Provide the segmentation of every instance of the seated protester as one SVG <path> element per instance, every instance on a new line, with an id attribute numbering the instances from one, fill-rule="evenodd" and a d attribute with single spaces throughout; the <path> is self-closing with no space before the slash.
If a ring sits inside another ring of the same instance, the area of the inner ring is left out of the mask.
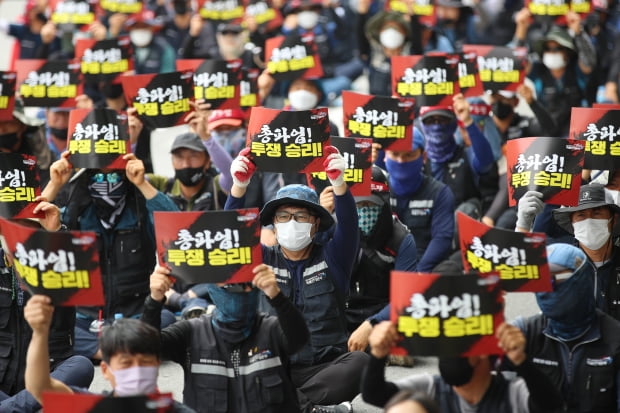
<path id="1" fill-rule="evenodd" d="M 278 286 L 274 272 L 268 265 L 260 264 L 252 269 L 255 275 L 251 283 L 231 284 L 208 284 L 208 292 L 216 306 L 213 314 L 175 323 L 161 331 L 162 354 L 164 358 L 177 362 L 185 369 L 184 403 L 200 412 L 246 412 L 250 411 L 271 412 L 300 412 L 295 389 L 290 377 L 290 355 L 298 351 L 308 341 L 309 333 L 302 316 L 282 292 Z M 170 270 L 158 265 L 151 277 L 151 294 L 146 298 L 143 320 L 156 327 L 160 327 L 160 316 L 166 292 L 171 287 Z M 264 295 L 278 317 L 270 316 L 258 311 L 259 295 Z"/>
<path id="2" fill-rule="evenodd" d="M 277 192 L 276 197 L 265 204 L 260 214 L 261 225 L 274 225 L 277 244 L 272 246 L 262 244 L 263 262 L 273 267 L 276 274 L 279 287 L 301 313 L 310 331 L 310 340 L 298 353 L 291 357 L 291 377 L 297 389 L 302 411 L 309 411 L 314 407 L 314 412 L 351 412 L 350 402 L 359 393 L 359 379 L 368 355 L 359 351 L 347 352 L 347 335 L 345 312 L 345 299 L 349 288 L 350 276 L 359 248 L 358 222 L 354 199 L 344 181 L 345 160 L 334 147 L 326 146 L 323 151 L 329 155 L 324 162 L 325 169 L 333 188 L 337 221 L 331 239 L 325 243 L 317 241 L 317 233 L 328 231 L 334 224 L 334 220 L 328 211 L 320 205 L 316 192 L 307 186 L 298 184 L 285 186 Z M 255 169 L 254 164 L 247 156 L 249 149 L 237 156 L 232 165 L 233 185 L 225 209 L 237 209 L 243 206 L 245 192 Z M 261 310 L 274 313 L 264 298 L 260 305 Z"/>
<path id="3" fill-rule="evenodd" d="M 385 413 L 440 413 L 439 408 L 436 402 L 423 392 L 399 391 L 385 404 Z"/>
<path id="4" fill-rule="evenodd" d="M 38 411 L 42 406 L 25 390 L 24 375 L 26 367 L 23 356 L 32 337 L 32 331 L 24 317 L 24 304 L 31 297 L 22 285 L 12 264 L 12 258 L 5 254 L 4 244 L 0 249 L 0 303 L 2 303 L 2 321 L 0 325 L 0 335 L 10 337 L 10 340 L 0 340 L 0 351 L 3 355 L 3 374 L 0 380 L 0 411 L 10 413 Z M 49 350 L 46 362 L 53 378 L 68 385 L 87 387 L 91 384 L 94 373 L 91 361 L 84 357 L 73 355 L 73 348 L 75 317 L 75 307 L 59 307 L 50 318 L 50 333 L 45 343 Z M 46 217 L 37 221 L 28 219 L 13 220 L 22 225 L 55 232 L 61 229 L 59 208 L 47 202 L 40 202 L 34 209 L 35 213 L 43 212 Z"/>
<path id="5" fill-rule="evenodd" d="M 429 272 L 439 263 L 448 257 L 452 251 L 452 241 L 455 229 L 454 209 L 454 196 L 449 187 L 424 173 L 424 137 L 417 127 L 414 127 L 412 145 L 412 149 L 408 151 L 385 150 L 385 163 L 388 174 L 391 197 L 390 201 L 392 209 L 398 217 L 409 229 L 414 236 L 419 260 L 417 266 L 417 271 L 424 272 Z"/>
<path id="6" fill-rule="evenodd" d="M 68 158 L 69 153 L 65 152 L 63 157 L 52 165 L 52 179 L 41 195 L 55 201 L 63 209 L 62 222 L 71 230 L 92 231 L 97 234 L 105 303 L 104 308 L 82 307 L 77 308 L 75 352 L 90 358 L 101 358 L 97 346 L 97 338 L 102 324 L 113 320 L 114 315 L 119 313 L 128 318 L 141 314 L 145 297 L 148 293 L 148 274 L 156 262 L 153 211 L 179 211 L 172 201 L 154 188 L 145 178 L 144 164 L 132 154 L 123 155 L 127 163 L 125 170 L 105 170 L 85 169 L 79 172 L 69 181 L 72 171 Z M 175 321 L 174 315 L 168 312 L 166 318 L 167 324 Z M 62 193 L 56 198 L 62 188 Z"/>
<path id="7" fill-rule="evenodd" d="M 175 71 L 175 66 L 176 52 L 165 39 L 158 32 L 163 26 L 163 19 L 155 17 L 152 11 L 145 9 L 140 12 L 129 16 L 124 23 L 124 27 L 128 32 L 131 43 L 134 48 L 134 58 L 135 64 L 134 69 L 136 74 L 159 73 L 167 73 Z"/>
<path id="8" fill-rule="evenodd" d="M 385 359 L 400 339 L 395 325 L 389 321 L 384 321 L 374 327 L 369 339 L 371 350 L 371 358 L 364 374 L 362 389 L 362 397 L 365 402 L 382 408 L 400 389 L 426 393 L 437 403 L 442 413 L 481 412 L 548 412 L 558 408 L 562 405 L 559 391 L 555 390 L 549 378 L 540 373 L 525 350 L 526 343 L 523 335 L 518 328 L 507 324 L 501 324 L 496 333 L 499 346 L 505 353 L 506 358 L 514 365 L 521 378 L 509 380 L 500 373 L 493 372 L 493 357 L 485 355 L 465 357 L 439 357 L 439 375 L 420 374 L 403 377 L 394 382 L 386 382 L 385 377 Z"/>
<path id="9" fill-rule="evenodd" d="M 527 76 L 534 82 L 536 95 L 541 104 L 548 110 L 558 127 L 556 135 L 563 137 L 568 136 L 570 124 L 571 107 L 588 106 L 590 102 L 586 101 L 586 92 L 589 76 L 596 65 L 596 52 L 589 37 L 582 28 L 581 19 L 577 13 L 571 11 L 566 14 L 568 30 L 558 27 L 554 27 L 541 39 L 535 45 L 536 52 L 540 55 L 541 61 L 533 63 Z"/>
<path id="10" fill-rule="evenodd" d="M 461 94 L 456 94 L 453 99 L 453 107 L 436 106 L 430 107 L 422 107 L 420 111 L 421 129 L 424 135 L 426 144 L 425 148 L 428 161 L 426 167 L 432 177 L 446 184 L 453 192 L 455 199 L 456 210 L 464 212 L 478 220 L 482 215 L 482 205 L 479 183 L 482 175 L 489 173 L 492 169 L 494 162 L 493 152 L 489 143 L 480 130 L 474 123 L 470 113 L 469 104 Z M 456 144 L 455 135 L 458 120 L 462 123 L 471 143 L 470 147 L 464 147 Z"/>
<path id="11" fill-rule="evenodd" d="M 99 339 L 102 354 L 101 369 L 103 377 L 112 385 L 112 396 L 117 397 L 154 394 L 158 392 L 157 385 L 158 370 L 160 363 L 160 342 L 157 330 L 139 320 L 123 318 L 104 328 Z M 26 364 L 26 388 L 40 404 L 43 392 L 74 393 L 90 393 L 85 386 L 71 386 L 56 379 L 49 371 L 47 342 L 52 315 L 55 310 L 49 297 L 42 295 L 35 295 L 27 302 L 24 315 L 33 332 L 33 337 L 28 348 Z M 173 411 L 179 413 L 191 413 L 195 411 L 175 401 Z"/>
<path id="12" fill-rule="evenodd" d="M 162 36 L 170 45 L 175 50 L 177 59 L 192 59 L 212 57 L 217 47 L 214 37 L 214 29 L 213 25 L 205 21 L 197 11 L 192 10 L 192 2 L 189 0 L 172 0 L 172 9 L 164 18 L 164 25 L 161 31 Z"/>
<path id="13" fill-rule="evenodd" d="M 310 79 L 298 78 L 289 83 L 287 91 L 288 105 L 283 108 L 285 110 L 307 110 L 314 109 L 325 104 L 326 92 L 324 88 L 324 81 L 320 79 Z M 336 136 L 340 135 L 338 127 L 334 122 L 330 121 L 330 134 Z"/>
<path id="14" fill-rule="evenodd" d="M 525 352 L 542 373 L 540 376 L 549 378 L 563 399 L 563 411 L 586 412 L 617 412 L 620 407 L 618 403 L 620 394 L 619 371 L 618 361 L 620 357 L 620 322 L 596 309 L 592 279 L 596 276 L 594 267 L 588 262 L 586 254 L 580 249 L 569 244 L 558 243 L 547 247 L 547 257 L 554 286 L 552 292 L 536 293 L 536 299 L 542 313 L 525 319 L 518 319 L 516 323 L 526 337 Z"/>
<path id="15" fill-rule="evenodd" d="M 449 39 L 455 52 L 461 52 L 463 44 L 476 44 L 485 43 L 485 39 L 483 39 L 478 27 L 479 23 L 472 7 L 467 3 L 460 0 L 438 0 L 435 5 L 435 12 L 437 19 L 436 26 L 438 31 Z M 475 11 L 480 12 L 480 7 Z"/>
<path id="16" fill-rule="evenodd" d="M 374 322 L 370 317 L 384 308 L 389 302 L 390 270 L 409 271 L 416 271 L 417 253 L 414 239 L 408 228 L 392 214 L 387 173 L 377 166 L 372 165 L 371 195 L 367 197 L 355 196 L 360 234 L 360 246 L 361 250 L 352 272 L 346 307 L 347 327 L 351 335 L 348 341 L 349 351 L 365 351 L 368 344 L 368 338 Z M 322 206 L 332 214 L 334 207 L 333 187 L 327 187 L 321 194 L 320 201 Z"/>
<path id="17" fill-rule="evenodd" d="M 46 139 L 54 160 L 60 158 L 61 153 L 67 149 L 69 114 L 71 108 L 48 108 L 45 110 L 46 126 Z"/>

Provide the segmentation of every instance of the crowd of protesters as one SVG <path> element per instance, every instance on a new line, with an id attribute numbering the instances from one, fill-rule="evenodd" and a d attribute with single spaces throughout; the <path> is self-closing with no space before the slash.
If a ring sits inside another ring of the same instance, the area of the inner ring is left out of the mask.
<path id="1" fill-rule="evenodd" d="M 526 80 L 515 89 L 488 91 L 476 98 L 455 94 L 450 105 L 419 107 L 408 151 L 373 146 L 371 196 L 353 196 L 344 180 L 345 160 L 335 147 L 325 146 L 324 169 L 330 185 L 318 194 L 302 174 L 261 171 L 245 147 L 248 119 L 242 108 L 212 110 L 209 104 L 198 99 L 185 119 L 187 131 L 175 137 L 170 152 L 174 177 L 153 174 L 151 130 L 127 104 L 121 82 L 88 82 L 75 108 L 107 108 L 127 112 L 132 152 L 124 156 L 125 169 L 74 169 L 67 147 L 69 109 L 43 108 L 37 118 L 27 115 L 18 95 L 11 120 L 0 120 L 0 152 L 33 154 L 41 171 L 42 192 L 36 208 L 45 218 L 16 222 L 50 231 L 94 231 L 97 235 L 105 302 L 104 307 L 54 307 L 48 296 L 24 293 L 5 244 L 0 253 L 0 412 L 34 412 L 40 410 L 43 392 L 87 393 L 97 362 L 117 397 L 155 393 L 160 361 L 173 360 L 184 369 L 183 402 L 172 406 L 178 412 L 352 412 L 351 402 L 360 392 L 365 401 L 391 412 L 620 412 L 620 258 L 617 221 L 620 217 L 620 171 L 584 171 L 578 206 L 547 205 L 538 191 L 527 191 L 514 207 L 509 207 L 505 148 L 508 141 L 532 136 L 568 137 L 572 108 L 620 102 L 620 9 L 615 1 L 592 0 L 590 13 L 567 12 L 562 19 L 533 15 L 525 2 L 508 0 L 434 0 L 434 25 L 414 14 L 415 0 L 405 0 L 398 12 L 377 0 L 273 0 L 264 4 L 283 18 L 264 25 L 249 13 L 235 21 L 211 21 L 199 15 L 203 3 L 190 0 L 145 0 L 141 12 L 127 14 L 102 10 L 94 22 L 82 28 L 52 22 L 52 1 L 28 0 L 19 21 L 0 20 L 0 30 L 16 39 L 11 67 L 20 59 L 72 59 L 77 38 L 101 40 L 127 36 L 133 46 L 134 74 L 173 72 L 178 59 L 240 60 L 244 68 L 261 70 L 257 86 L 264 106 L 290 111 L 342 105 L 342 92 L 355 88 L 376 95 L 391 96 L 391 58 L 432 52 L 459 53 L 465 44 L 527 48 Z M 412 365 L 412 357 L 388 357 L 402 337 L 390 319 L 389 280 L 391 271 L 441 272 L 447 265 L 462 272 L 455 214 L 458 210 L 497 229 L 547 233 L 547 257 L 553 283 L 552 291 L 535 294 L 541 314 L 507 321 L 494 332 L 504 356 L 439 357 L 439 375 L 413 375 L 391 383 L 385 379 L 385 364 Z M 210 211 L 259 207 L 260 211 L 262 262 L 255 266 L 251 284 L 185 284 L 155 258 L 154 211 Z M 312 36 L 324 71 L 320 78 L 277 81 L 265 66 L 267 40 L 292 33 Z M 331 121 L 330 134 L 338 137 L 343 131 Z"/>

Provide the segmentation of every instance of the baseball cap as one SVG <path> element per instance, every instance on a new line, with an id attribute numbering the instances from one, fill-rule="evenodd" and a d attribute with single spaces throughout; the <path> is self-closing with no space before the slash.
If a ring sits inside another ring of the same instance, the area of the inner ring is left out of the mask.
<path id="1" fill-rule="evenodd" d="M 179 135 L 175 138 L 170 151 L 171 153 L 178 149 L 184 148 L 192 150 L 199 152 L 207 152 L 207 151 L 200 138 L 197 134 L 191 132 L 187 132 Z"/>
<path id="2" fill-rule="evenodd" d="M 449 118 L 456 121 L 456 116 L 451 106 L 424 106 L 420 108 L 420 119 L 423 121 L 428 118 L 434 116 L 441 116 Z"/>
<path id="3" fill-rule="evenodd" d="M 208 119 L 208 126 L 209 132 L 216 128 L 220 126 L 227 125 L 237 127 L 242 125 L 245 118 L 244 112 L 239 109 L 217 109 L 212 112 Z"/>

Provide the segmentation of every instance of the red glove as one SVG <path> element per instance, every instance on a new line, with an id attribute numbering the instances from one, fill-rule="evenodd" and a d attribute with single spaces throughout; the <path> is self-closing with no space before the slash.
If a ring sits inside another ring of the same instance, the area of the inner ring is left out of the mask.
<path id="1" fill-rule="evenodd" d="M 326 173 L 330 181 L 333 186 L 339 186 L 344 184 L 344 171 L 346 167 L 346 163 L 343 157 L 339 152 L 338 149 L 332 146 L 324 146 L 324 152 L 327 156 L 323 163 Z"/>
<path id="2" fill-rule="evenodd" d="M 254 173 L 256 169 L 256 165 L 252 162 L 248 156 L 250 153 L 250 148 L 246 147 L 240 151 L 238 155 L 231 164 L 231 173 L 234 184 L 240 188 L 244 188 L 248 186 L 250 182 L 251 178 Z"/>

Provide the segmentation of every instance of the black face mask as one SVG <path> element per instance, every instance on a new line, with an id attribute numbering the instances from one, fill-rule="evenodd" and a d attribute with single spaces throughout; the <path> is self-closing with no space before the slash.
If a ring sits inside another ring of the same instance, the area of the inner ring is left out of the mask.
<path id="1" fill-rule="evenodd" d="M 461 386 L 467 383 L 472 379 L 474 371 L 467 358 L 461 357 L 439 357 L 439 367 L 440 375 L 447 384 L 454 386 Z"/>
<path id="2" fill-rule="evenodd" d="M 499 101 L 495 101 L 491 106 L 492 111 L 495 116 L 499 119 L 503 120 L 507 118 L 515 112 L 512 105 Z"/>
<path id="3" fill-rule="evenodd" d="M 13 151 L 13 149 L 18 142 L 19 140 L 19 135 L 15 132 L 13 133 L 4 134 L 0 135 L 0 148 L 7 149 L 10 151 Z"/>
<path id="4" fill-rule="evenodd" d="M 206 174 L 203 166 L 198 168 L 189 168 L 175 169 L 175 178 L 179 180 L 183 185 L 192 187 L 197 185 L 201 183 Z"/>
<path id="5" fill-rule="evenodd" d="M 174 1 L 173 6 L 175 14 L 179 15 L 183 15 L 187 13 L 189 10 L 189 8 L 186 1 Z"/>
<path id="6" fill-rule="evenodd" d="M 101 90 L 101 91 L 105 98 L 112 99 L 116 99 L 122 96 L 123 94 L 123 88 L 121 84 L 111 84 L 107 83 L 102 85 Z"/>
<path id="7" fill-rule="evenodd" d="M 49 132 L 55 137 L 60 140 L 66 141 L 68 137 L 68 128 L 58 129 L 60 128 L 53 128 L 49 127 Z"/>

